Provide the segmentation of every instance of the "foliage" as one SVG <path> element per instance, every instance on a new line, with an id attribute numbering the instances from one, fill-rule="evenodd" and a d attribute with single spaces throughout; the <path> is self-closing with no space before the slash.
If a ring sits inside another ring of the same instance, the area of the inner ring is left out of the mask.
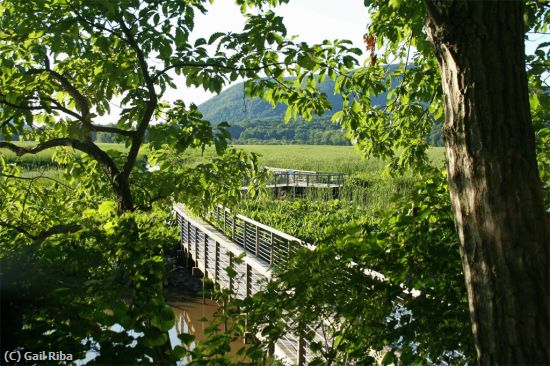
<path id="1" fill-rule="evenodd" d="M 162 97 L 167 88 L 175 88 L 171 72 L 184 76 L 188 84 L 218 93 L 225 83 L 238 77 L 255 78 L 266 65 L 277 62 L 264 52 L 266 47 L 280 45 L 285 31 L 278 17 L 268 11 L 249 16 L 249 21 L 242 33 L 221 33 L 191 41 L 195 12 L 206 12 L 203 1 L 75 1 L 42 0 L 38 1 L 3 1 L 0 7 L 0 132 L 7 141 L 15 135 L 35 143 L 31 145 L 0 141 L 0 146 L 19 157 L 39 154 L 57 148 L 51 158 L 64 175 L 24 175 L 17 165 L 8 163 L 0 155 L 0 242 L 2 246 L 3 291 L 12 290 L 11 295 L 2 297 L 10 305 L 3 308 L 3 314 L 16 312 L 6 337 L 12 340 L 11 346 L 37 350 L 62 349 L 81 357 L 93 349 L 98 353 L 93 362 L 105 364 L 172 363 L 181 355 L 181 350 L 171 351 L 166 333 L 174 320 L 162 297 L 163 257 L 167 245 L 174 245 L 174 231 L 166 229 L 166 211 L 173 198 L 197 209 L 235 200 L 244 175 L 256 178 L 258 172 L 254 155 L 227 148 L 227 124 L 211 126 L 194 105 L 187 105 L 182 101 L 167 103 Z M 216 149 L 215 156 L 192 167 L 182 164 L 188 149 L 204 149 L 210 146 Z M 112 133 L 127 146 L 118 150 L 92 141 L 95 133 Z M 146 136 L 150 141 L 147 162 L 139 160 Z M 102 116 L 112 118 L 114 126 L 100 125 L 97 120 Z M 122 108 L 119 115 L 110 114 L 113 100 Z M 25 308 L 16 306 L 20 301 L 12 296 L 19 289 Z M 26 263 L 25 270 L 18 271 L 19 263 Z"/>
<path id="2" fill-rule="evenodd" d="M 328 96 L 317 88 L 327 78 L 334 81 L 334 91 L 341 94 L 343 109 L 332 116 L 367 156 L 394 157 L 394 167 L 401 168 L 427 160 L 427 138 L 435 121 L 441 116 L 441 90 L 433 56 L 422 27 L 423 10 L 419 1 L 366 2 L 371 8 L 373 21 L 367 39 L 371 54 L 377 46 L 379 57 L 370 56 L 372 65 L 358 68 L 361 51 L 338 39 L 313 46 L 287 39 L 282 19 L 266 8 L 249 15 L 241 33 L 216 33 L 207 38 L 193 39 L 194 13 L 207 11 L 202 1 L 12 0 L 0 4 L 0 132 L 7 141 L 16 134 L 35 143 L 31 145 L 0 141 L 0 147 L 20 157 L 39 155 L 56 148 L 51 158 L 63 171 L 63 176 L 24 175 L 17 164 L 8 164 L 0 154 L 0 248 L 3 312 L 3 347 L 23 347 L 30 350 L 62 349 L 83 358 L 91 351 L 97 352 L 93 364 L 172 363 L 189 352 L 183 347 L 170 348 L 167 331 L 174 320 L 162 298 L 163 257 L 178 237 L 166 224 L 168 207 L 173 198 L 201 211 L 218 203 L 236 205 L 243 176 L 262 181 L 257 156 L 228 147 L 228 124 L 211 125 L 196 106 L 162 99 L 167 88 L 176 88 L 171 72 L 185 77 L 187 85 L 218 93 L 226 83 L 247 78 L 247 94 L 262 97 L 274 107 L 281 103 L 288 104 L 284 119 L 310 119 L 332 108 Z M 377 227 L 352 226 L 343 231 L 320 231 L 314 226 L 307 227 L 313 240 L 335 243 L 297 257 L 288 271 L 263 294 L 231 307 L 223 316 L 238 315 L 247 306 L 250 325 L 273 341 L 282 332 L 281 319 L 288 318 L 292 328 L 312 340 L 304 325 L 329 323 L 328 342 L 316 343 L 321 363 L 346 363 L 349 359 L 372 362 L 365 350 L 386 350 L 385 362 L 473 361 L 457 247 L 445 189 L 438 176 L 421 184 L 411 200 L 379 222 Z M 226 361 L 227 344 L 241 329 L 242 322 L 235 320 L 235 333 L 219 333 L 214 324 L 212 342 L 194 352 L 197 365 Z M 123 149 L 93 142 L 94 133 L 109 133 L 127 146 Z M 113 99 L 123 110 L 111 126 L 97 124 L 98 117 L 109 115 Z M 237 0 L 244 12 L 249 6 L 285 3 L 277 0 Z M 319 211 L 318 222 L 341 224 L 341 219 L 356 220 L 349 212 L 336 219 Z M 376 106 L 374 100 L 397 82 L 401 79 L 385 106 Z M 383 272 L 385 282 L 365 276 L 365 268 Z M 541 148 L 540 161 L 543 180 L 547 173 L 546 148 Z M 385 67 L 396 55 L 401 65 L 388 73 Z M 404 292 L 400 285 L 421 291 L 419 296 Z M 547 143 L 545 127 L 539 129 L 539 142 Z M 323 163 L 279 160 L 299 166 Z M 141 160 L 145 139 L 149 141 L 146 162 Z M 209 159 L 195 159 L 194 150 L 203 151 Z M 398 320 L 395 315 L 399 309 L 407 309 Z M 539 101 L 541 115 L 549 109 Z M 532 68 L 532 76 L 541 75 L 540 69 Z M 361 163 L 353 162 L 344 169 L 352 169 Z"/>
<path id="3" fill-rule="evenodd" d="M 171 354 L 166 331 L 173 326 L 173 314 L 164 302 L 162 282 L 165 270 L 163 258 L 178 239 L 176 230 L 166 225 L 167 215 L 159 206 L 148 213 L 128 213 L 116 216 L 116 202 L 104 201 L 99 207 L 85 198 L 78 201 L 72 197 L 73 188 L 63 183 L 29 184 L 22 180 L 4 179 L 2 183 L 2 213 L 0 218 L 3 334 L 3 351 L 20 347 L 25 351 L 39 352 L 45 349 L 62 350 L 77 359 L 87 359 L 92 364 L 127 364 L 168 362 L 177 358 Z M 23 224 L 33 222 L 33 231 Z"/>
<path id="4" fill-rule="evenodd" d="M 148 175 L 148 170 L 134 171 L 139 151 L 147 134 L 151 140 L 151 149 L 156 150 L 164 144 L 169 144 L 181 155 L 187 148 L 214 145 L 221 156 L 227 146 L 227 125 L 212 126 L 205 121 L 195 105 L 187 105 L 181 100 L 171 105 L 162 99 L 167 88 L 175 87 L 170 72 L 185 76 L 188 85 L 199 86 L 218 93 L 226 82 L 241 77 L 253 78 L 274 62 L 273 53 L 263 52 L 268 46 L 292 48 L 296 46 L 282 41 L 285 31 L 279 18 L 269 11 L 249 16 L 249 20 L 242 33 L 215 33 L 208 39 L 201 38 L 191 42 L 195 12 L 206 12 L 202 1 L 183 2 L 169 0 L 161 5 L 154 1 L 125 0 L 114 3 L 107 1 L 87 1 L 67 2 L 50 0 L 22 2 L 14 1 L 4 2 L 0 10 L 2 66 L 0 103 L 2 107 L 0 114 L 2 135 L 7 138 L 16 133 L 35 140 L 39 143 L 32 149 L 1 141 L 0 147 L 7 148 L 18 155 L 35 154 L 52 147 L 69 146 L 87 155 L 91 160 L 86 167 L 100 172 L 109 183 L 120 211 L 151 206 L 148 197 L 156 197 L 155 192 L 148 192 L 149 187 L 141 187 L 142 194 L 131 188 L 138 175 Z M 128 151 L 112 157 L 91 140 L 93 133 L 114 133 L 129 146 Z M 112 98 L 118 98 L 122 110 L 113 127 L 96 124 L 97 117 L 110 114 Z M 64 164 L 74 164 L 70 159 L 62 159 Z M 162 158 L 157 152 L 156 159 Z"/>
<path id="5" fill-rule="evenodd" d="M 534 55 L 526 56 L 529 63 L 528 74 L 531 92 L 530 98 L 531 114 L 535 130 L 537 153 L 537 159 L 540 176 L 545 196 L 545 207 L 550 207 L 550 90 L 544 82 L 542 78 L 548 72 L 548 68 L 543 66 L 549 64 L 550 60 L 550 42 L 539 44 Z"/>
<path id="6" fill-rule="evenodd" d="M 397 210 L 387 213 L 376 227 L 354 224 L 343 237 L 340 228 L 332 229 L 333 240 L 327 239 L 313 251 L 306 250 L 294 257 L 288 269 L 278 274 L 276 280 L 269 284 L 266 291 L 247 301 L 249 313 L 248 324 L 253 324 L 254 330 L 273 341 L 289 330 L 303 335 L 317 352 L 317 361 L 312 364 L 374 364 L 377 351 L 383 364 L 424 364 L 444 362 L 455 364 L 475 362 L 468 318 L 468 310 L 459 253 L 458 239 L 455 232 L 444 175 L 424 176 L 425 181 L 417 184 L 411 199 L 400 204 Z M 324 329 L 325 339 L 314 338 L 312 329 Z M 381 272 L 384 279 L 366 273 Z"/>
<path id="7" fill-rule="evenodd" d="M 236 209 L 239 213 L 260 222 L 266 223 L 275 228 L 312 244 L 324 243 L 329 244 L 335 238 L 333 231 L 337 230 L 341 236 L 345 235 L 348 222 L 365 222 L 368 218 L 362 212 L 351 209 L 349 205 L 336 200 L 329 202 L 306 200 L 299 199 L 291 200 L 261 199 L 263 200 L 247 200 Z"/>
<path id="8" fill-rule="evenodd" d="M 199 110 L 203 113 L 205 117 L 214 122 L 219 122 L 226 121 L 232 124 L 255 119 L 274 119 L 283 121 L 285 110 L 284 104 L 279 103 L 274 106 L 263 100 L 258 98 L 251 98 L 246 96 L 244 83 L 239 83 L 226 89 L 219 94 L 199 105 Z M 334 93 L 334 81 L 330 79 L 326 79 L 322 81 L 317 80 L 317 86 L 321 92 L 325 93 L 330 106 L 330 111 L 339 111 L 342 107 L 342 99 L 340 95 Z M 384 105 L 386 102 L 386 92 L 376 98 L 375 105 Z M 321 117 L 313 116 L 312 122 L 320 118 L 329 119 L 329 113 L 327 112 Z M 285 82 L 294 83 L 294 78 L 284 78 Z"/>

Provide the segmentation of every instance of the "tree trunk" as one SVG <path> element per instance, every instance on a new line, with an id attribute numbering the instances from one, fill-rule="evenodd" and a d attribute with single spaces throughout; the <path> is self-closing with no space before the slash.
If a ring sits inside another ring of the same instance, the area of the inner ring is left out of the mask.
<path id="1" fill-rule="evenodd" d="M 425 0 L 428 13 L 426 20 L 428 33 L 433 43 L 441 72 L 445 99 L 445 138 L 449 186 L 454 214 L 461 245 L 462 262 L 468 294 L 473 331 L 479 363 L 484 365 L 533 364 L 550 364 L 549 311 L 549 277 L 550 220 L 545 212 L 536 160 L 534 135 L 530 114 L 525 66 L 523 8 L 523 1 L 477 1 Z"/>
<path id="2" fill-rule="evenodd" d="M 117 202 L 117 211 L 120 213 L 133 211 L 134 207 L 132 195 L 128 179 L 124 177 L 120 174 L 115 174 L 111 181 L 116 198 Z"/>

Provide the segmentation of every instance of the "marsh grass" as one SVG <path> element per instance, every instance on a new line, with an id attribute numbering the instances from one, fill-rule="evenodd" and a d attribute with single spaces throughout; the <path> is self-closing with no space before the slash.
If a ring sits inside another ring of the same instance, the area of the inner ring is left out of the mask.
<path id="1" fill-rule="evenodd" d="M 8 164 L 15 163 L 25 169 L 30 171 L 46 167 L 48 169 L 55 169 L 59 164 L 53 159 L 56 149 L 48 149 L 35 154 L 27 154 L 19 157 L 14 153 L 7 149 L 0 149 L 0 154 Z M 122 152 L 123 153 L 128 151 L 128 149 L 124 144 L 116 143 L 96 143 L 104 151 Z M 67 153 L 71 153 L 78 157 L 82 156 L 82 153 L 70 147 L 60 147 L 59 150 Z M 21 147 L 31 147 L 37 144 L 36 142 L 28 141 L 14 142 Z M 145 159 L 147 148 L 146 144 L 140 151 L 137 161 Z"/>
<path id="2" fill-rule="evenodd" d="M 379 159 L 364 159 L 353 146 L 286 145 L 236 145 L 235 148 L 255 153 L 259 156 L 259 164 L 263 166 L 324 172 L 340 172 L 349 174 L 346 184 L 341 188 L 338 200 L 341 206 L 350 209 L 361 211 L 363 216 L 376 217 L 379 212 L 390 209 L 399 199 L 405 199 L 411 191 L 414 181 L 411 175 L 406 173 L 400 176 L 391 176 L 385 172 L 386 162 Z M 48 178 L 64 181 L 63 168 L 52 160 L 54 150 L 43 151 L 37 154 L 19 157 L 3 148 L 0 153 L 8 163 L 16 163 L 23 168 L 23 176 L 29 178 L 41 176 L 46 178 L 37 180 L 46 184 L 53 181 Z M 194 165 L 217 156 L 213 147 L 203 150 L 189 150 L 184 153 L 187 164 Z M 302 199 L 328 205 L 334 204 L 332 190 L 309 189 Z M 430 148 L 428 155 L 433 164 L 442 167 L 444 162 L 443 148 Z M 123 144 L 109 143 L 99 143 L 99 147 L 106 151 L 126 152 L 127 148 Z M 267 211 L 273 209 L 280 204 L 289 207 L 284 203 L 279 203 L 275 200 L 269 204 L 264 203 Z M 140 152 L 138 159 L 145 159 L 148 148 L 146 144 Z M 33 146 L 34 142 L 17 142 L 21 146 Z M 65 149 L 67 153 L 81 154 L 73 149 Z"/>

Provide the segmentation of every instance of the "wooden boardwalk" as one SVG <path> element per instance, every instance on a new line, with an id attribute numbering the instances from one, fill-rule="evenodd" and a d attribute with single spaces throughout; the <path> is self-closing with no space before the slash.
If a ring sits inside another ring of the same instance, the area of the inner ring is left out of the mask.
<path id="1" fill-rule="evenodd" d="M 233 215 L 228 209 L 218 208 L 212 217 L 224 232 L 219 230 L 208 222 L 190 215 L 181 204 L 175 204 L 174 208 L 177 218 L 177 223 L 180 229 L 180 239 L 183 250 L 191 256 L 196 266 L 204 274 L 222 287 L 231 290 L 239 298 L 244 298 L 264 289 L 266 284 L 271 278 L 271 268 L 286 265 L 290 256 L 301 246 L 313 247 L 296 238 L 253 220 L 240 215 Z M 307 351 L 309 343 L 292 333 L 288 333 L 275 344 L 275 355 L 281 358 L 289 365 L 306 365 L 314 356 Z M 225 271 L 228 266 L 232 268 L 238 273 L 236 277 L 230 278 Z M 243 260 L 238 263 L 233 259 L 244 254 Z"/>
<path id="2" fill-rule="evenodd" d="M 265 187 L 270 189 L 277 188 L 331 188 L 341 188 L 344 184 L 347 174 L 343 173 L 321 172 L 275 168 L 269 167 L 265 167 L 268 171 L 268 176 Z M 246 179 L 243 179 L 243 185 L 241 190 L 247 190 L 248 188 Z"/>
<path id="3" fill-rule="evenodd" d="M 327 188 L 338 188 L 343 186 L 345 178 L 348 174 L 343 173 L 306 171 L 276 168 L 267 167 L 268 171 L 272 174 L 272 178 L 268 180 L 268 187 L 279 187 L 283 186 L 288 187 L 304 187 Z"/>

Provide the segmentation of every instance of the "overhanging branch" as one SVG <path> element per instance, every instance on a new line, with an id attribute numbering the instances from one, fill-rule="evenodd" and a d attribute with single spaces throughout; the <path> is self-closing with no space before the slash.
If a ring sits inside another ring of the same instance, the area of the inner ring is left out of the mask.
<path id="1" fill-rule="evenodd" d="M 90 104 L 88 100 L 65 76 L 61 74 L 54 70 L 48 69 L 32 69 L 28 70 L 28 74 L 34 74 L 47 73 L 54 79 L 60 83 L 63 88 L 74 100 L 79 109 L 82 114 L 83 121 L 90 117 Z"/>
<path id="2" fill-rule="evenodd" d="M 92 142 L 90 141 L 83 141 L 72 138 L 57 138 L 43 142 L 42 142 L 32 147 L 27 147 L 19 146 L 13 143 L 5 141 L 0 141 L 0 148 L 5 148 L 13 152 L 18 156 L 29 154 L 36 154 L 42 151 L 52 148 L 65 146 L 70 147 L 83 152 L 94 158 L 111 178 L 115 176 L 119 173 L 119 169 L 109 155 Z"/>
<path id="3" fill-rule="evenodd" d="M 35 244 L 39 244 L 51 236 L 59 234 L 67 234 L 74 233 L 84 228 L 79 224 L 75 222 L 66 224 L 61 224 L 55 225 L 45 230 L 41 231 L 36 234 L 31 233 L 30 231 L 23 227 L 11 224 L 5 221 L 0 221 L 0 226 L 10 229 L 14 230 L 28 237 L 33 240 Z"/>

